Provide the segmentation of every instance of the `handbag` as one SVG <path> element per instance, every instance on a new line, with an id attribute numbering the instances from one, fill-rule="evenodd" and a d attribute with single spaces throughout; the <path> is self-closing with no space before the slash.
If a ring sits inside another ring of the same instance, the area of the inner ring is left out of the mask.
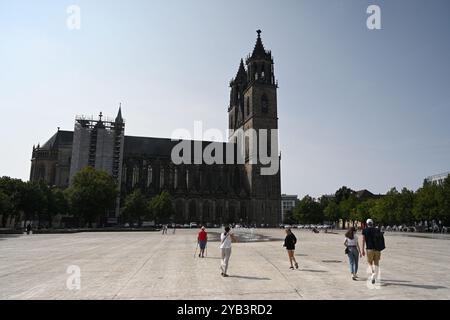
<path id="1" fill-rule="evenodd" d="M 347 246 L 345 249 L 345 254 L 349 255 L 347 254 L 349 254 L 349 249 Z"/>

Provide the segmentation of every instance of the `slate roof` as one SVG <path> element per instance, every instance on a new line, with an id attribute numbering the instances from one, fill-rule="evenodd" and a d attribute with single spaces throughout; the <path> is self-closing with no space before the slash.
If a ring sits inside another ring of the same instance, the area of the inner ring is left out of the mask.
<path id="1" fill-rule="evenodd" d="M 73 131 L 69 131 L 59 130 L 42 146 L 41 145 L 41 149 L 45 149 L 49 150 L 53 149 L 58 148 L 62 145 L 71 145 L 73 142 Z"/>

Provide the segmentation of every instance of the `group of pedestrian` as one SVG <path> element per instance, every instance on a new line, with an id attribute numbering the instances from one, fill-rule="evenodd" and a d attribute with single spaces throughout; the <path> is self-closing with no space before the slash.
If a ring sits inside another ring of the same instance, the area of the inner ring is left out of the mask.
<path id="1" fill-rule="evenodd" d="M 359 244 L 356 227 L 352 227 L 346 232 L 345 237 L 344 246 L 346 247 L 345 252 L 348 255 L 351 275 L 352 280 L 357 280 L 358 276 L 357 274 L 358 270 L 359 258 L 367 255 L 367 261 L 371 271 L 370 280 L 372 284 L 375 284 L 376 280 L 379 276 L 379 264 L 381 257 L 381 251 L 385 249 L 384 237 L 380 229 L 376 228 L 372 219 L 367 219 L 366 226 L 362 231 L 362 245 L 360 246 Z"/>
<path id="2" fill-rule="evenodd" d="M 351 226 L 345 234 L 345 239 L 344 243 L 345 249 L 345 253 L 348 257 L 351 275 L 352 280 L 358 280 L 358 272 L 359 258 L 366 256 L 371 271 L 370 280 L 374 285 L 379 275 L 379 262 L 381 258 L 381 252 L 385 247 L 383 234 L 379 229 L 375 227 L 372 219 L 368 219 L 365 227 L 362 232 L 362 242 L 361 247 L 357 233 L 357 229 Z M 226 226 L 220 236 L 221 264 L 220 263 L 221 276 L 228 277 L 227 272 L 231 253 L 232 242 L 237 242 L 237 239 L 231 231 L 230 227 Z M 285 230 L 286 234 L 283 246 L 285 247 L 287 252 L 291 270 L 298 269 L 299 265 L 295 258 L 295 247 L 297 243 L 297 239 L 290 227 Z M 205 258 L 205 249 L 207 250 L 208 235 L 204 226 L 202 226 L 197 236 L 197 245 L 200 249 L 198 257 Z"/>
<path id="3" fill-rule="evenodd" d="M 168 234 L 168 224 L 165 224 L 161 226 L 162 234 L 165 235 L 163 234 Z M 176 224 L 172 223 L 171 225 L 172 229 L 172 234 L 175 234 L 176 230 Z"/>
<path id="4" fill-rule="evenodd" d="M 221 242 L 219 247 L 221 251 L 221 263 L 220 268 L 221 272 L 221 276 L 228 277 L 227 273 L 229 262 L 231 255 L 231 250 L 232 242 L 237 242 L 237 239 L 230 230 L 230 226 L 226 226 L 220 236 Z M 197 235 L 197 245 L 200 249 L 198 256 L 200 258 L 205 258 L 205 249 L 207 254 L 207 246 L 208 236 L 206 230 L 203 225 Z"/>

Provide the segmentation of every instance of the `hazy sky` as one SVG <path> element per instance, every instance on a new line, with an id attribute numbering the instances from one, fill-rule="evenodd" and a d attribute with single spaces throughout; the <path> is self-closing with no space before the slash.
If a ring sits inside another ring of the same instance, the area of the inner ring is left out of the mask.
<path id="1" fill-rule="evenodd" d="M 195 120 L 202 120 L 204 128 L 227 129 L 228 82 L 236 73 L 240 58 L 252 52 L 258 28 L 262 29 L 263 44 L 274 54 L 276 77 L 279 81 L 278 100 L 280 139 L 282 155 L 282 193 L 317 196 L 332 193 L 342 185 L 357 189 L 365 188 L 377 193 L 384 193 L 392 186 L 418 188 L 426 176 L 450 170 L 450 1 L 379 0 L 227 1 L 74 0 L 68 1 L 0 0 L 0 151 L 0 174 L 28 180 L 32 145 L 45 142 L 59 128 L 73 130 L 75 115 L 103 113 L 114 117 L 122 101 L 127 135 L 167 137 L 177 128 L 193 129 Z M 371 4 L 380 5 L 382 15 L 382 30 L 371 31 L 366 28 L 367 8 Z M 81 7 L 81 30 L 68 30 L 66 8 L 73 3 Z"/>

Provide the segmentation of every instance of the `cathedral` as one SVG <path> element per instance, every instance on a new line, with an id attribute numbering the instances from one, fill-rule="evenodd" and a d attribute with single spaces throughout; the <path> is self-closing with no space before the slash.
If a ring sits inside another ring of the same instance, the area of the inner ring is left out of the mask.
<path id="1" fill-rule="evenodd" d="M 120 202 L 135 189 L 139 189 L 151 198 L 163 191 L 169 192 L 173 201 L 175 215 L 172 220 L 176 223 L 208 223 L 221 224 L 232 223 L 273 226 L 281 222 L 281 192 L 280 169 L 275 174 L 265 175 L 261 173 L 266 165 L 258 161 L 252 161 L 247 153 L 242 163 L 238 161 L 207 164 L 204 160 L 175 164 L 172 158 L 172 150 L 180 142 L 167 138 L 125 136 L 125 124 L 120 106 L 117 116 L 111 120 L 100 113 L 99 118 L 76 116 L 74 131 L 58 130 L 44 145 L 33 146 L 31 164 L 30 181 L 44 181 L 50 185 L 65 188 L 69 186 L 74 175 L 85 166 L 91 166 L 97 169 L 106 171 L 115 178 L 119 186 L 120 196 L 116 210 L 108 217 L 120 222 Z M 273 58 L 271 52 L 266 50 L 261 39 L 261 31 L 258 29 L 256 43 L 253 51 L 245 60 L 241 59 L 236 76 L 230 82 L 230 99 L 228 109 L 229 132 L 254 130 L 253 132 L 278 130 L 277 96 L 277 83 L 275 79 Z M 231 150 L 236 158 L 238 143 L 231 136 L 228 142 L 219 143 L 215 142 L 225 159 Z M 279 166 L 278 143 L 273 146 L 271 140 L 267 138 L 267 151 L 276 157 Z M 188 140 L 189 145 L 200 144 L 203 151 L 214 142 Z"/>

